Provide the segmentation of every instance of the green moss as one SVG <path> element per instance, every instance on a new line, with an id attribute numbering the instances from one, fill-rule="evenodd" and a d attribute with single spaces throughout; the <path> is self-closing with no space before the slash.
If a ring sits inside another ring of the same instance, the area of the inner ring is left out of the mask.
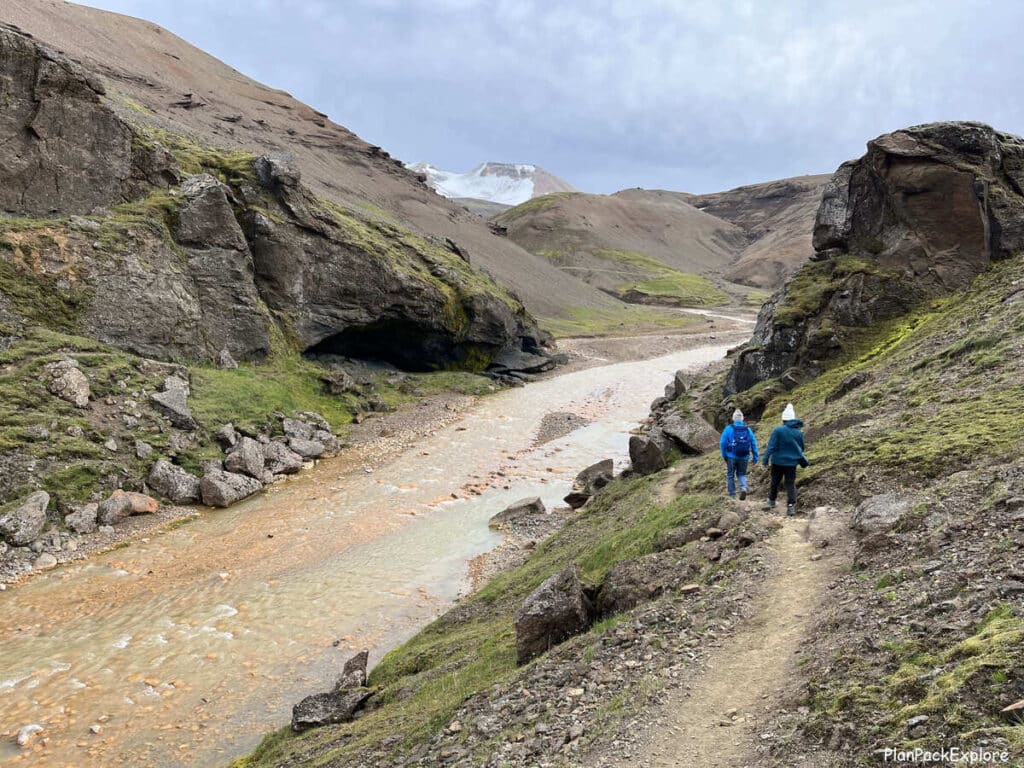
<path id="1" fill-rule="evenodd" d="M 143 150 L 153 150 L 158 144 L 170 151 L 183 174 L 190 175 L 208 173 L 228 184 L 255 180 L 255 154 L 245 150 L 201 145 L 190 138 L 147 123 L 136 124 L 134 141 L 137 148 Z"/>
<path id="2" fill-rule="evenodd" d="M 568 307 L 563 316 L 540 318 L 539 325 L 557 338 L 610 336 L 674 330 L 694 330 L 704 328 L 702 319 L 694 316 L 657 307 L 630 305 L 614 308 Z"/>
<path id="3" fill-rule="evenodd" d="M 594 256 L 619 266 L 624 266 L 650 276 L 618 287 L 617 292 L 624 299 L 636 294 L 652 298 L 671 299 L 673 305 L 691 307 L 721 305 L 729 302 L 729 297 L 717 288 L 713 282 L 706 277 L 681 272 L 652 257 L 637 251 L 609 249 L 600 249 L 593 252 Z"/>
<path id="4" fill-rule="evenodd" d="M 195 418 L 206 429 L 213 432 L 228 421 L 252 430 L 266 425 L 275 411 L 291 414 L 297 411 L 315 411 L 320 413 L 335 427 L 351 422 L 351 412 L 355 402 L 352 396 L 334 396 L 326 393 L 320 377 L 327 370 L 295 353 L 277 353 L 264 363 L 241 363 L 237 369 L 223 370 L 211 367 L 192 368 L 192 390 L 190 408 Z"/>
<path id="5" fill-rule="evenodd" d="M 79 327 L 81 315 L 88 306 L 94 291 L 74 274 L 55 275 L 31 268 L 22 260 L 17 260 L 4 253 L 0 255 L 0 289 L 14 311 L 26 319 L 54 330 L 73 332 Z M 22 252 L 28 247 L 23 245 Z"/>
<path id="6" fill-rule="evenodd" d="M 533 198 L 501 213 L 493 218 L 496 223 L 507 226 L 526 215 L 538 213 L 551 207 L 562 200 L 570 198 L 579 193 L 569 192 L 559 192 Z"/>
<path id="7" fill-rule="evenodd" d="M 767 291 L 756 289 L 746 293 L 743 299 L 743 303 L 748 306 L 759 308 L 771 298 L 771 293 Z"/>
<path id="8" fill-rule="evenodd" d="M 872 260 L 846 255 L 837 258 L 820 261 L 807 262 L 791 277 L 785 288 L 781 301 L 777 307 L 775 317 L 776 323 L 782 326 L 791 325 L 818 312 L 843 280 L 855 273 L 877 275 L 883 274 L 877 263 Z"/>
<path id="9" fill-rule="evenodd" d="M 866 669 L 863 664 L 851 666 L 841 687 L 821 693 L 813 699 L 814 708 L 832 719 L 839 717 L 855 718 L 870 712 L 878 738 L 893 746 L 910 744 L 905 725 L 909 718 L 924 714 L 962 732 L 972 729 L 1000 727 L 996 706 L 989 712 L 967 710 L 964 706 L 967 699 L 976 699 L 978 694 L 966 694 L 967 689 L 979 686 L 1001 686 L 1013 678 L 1024 638 L 1024 623 L 1010 605 L 1002 605 L 990 612 L 969 638 L 945 647 L 934 643 L 942 636 L 929 639 L 886 643 L 886 647 L 896 660 L 896 669 L 877 682 L 866 684 L 859 677 Z"/>

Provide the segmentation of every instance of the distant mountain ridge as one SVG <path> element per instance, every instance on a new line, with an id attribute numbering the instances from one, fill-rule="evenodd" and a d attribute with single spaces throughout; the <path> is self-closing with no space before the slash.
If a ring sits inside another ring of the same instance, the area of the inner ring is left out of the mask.
<path id="1" fill-rule="evenodd" d="M 465 174 L 444 170 L 425 162 L 418 162 L 406 166 L 411 170 L 425 177 L 425 183 L 439 194 L 450 199 L 462 199 L 479 200 L 510 206 L 515 206 L 533 198 L 553 193 L 576 191 L 568 183 L 536 165 L 493 162 L 484 162 Z"/>

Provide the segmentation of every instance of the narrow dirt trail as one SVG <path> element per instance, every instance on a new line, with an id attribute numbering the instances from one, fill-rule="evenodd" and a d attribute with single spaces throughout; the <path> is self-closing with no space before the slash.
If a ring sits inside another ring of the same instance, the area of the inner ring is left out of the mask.
<path id="1" fill-rule="evenodd" d="M 755 748 L 759 738 L 758 720 L 765 711 L 776 708 L 797 673 L 795 654 L 826 588 L 836 558 L 810 560 L 816 549 L 806 539 L 807 519 L 786 518 L 782 529 L 772 538 L 771 551 L 778 562 L 755 601 L 755 615 L 707 659 L 706 665 L 689 689 L 680 691 L 665 705 L 663 722 L 645 735 L 643 749 L 629 764 L 641 768 L 740 768 L 760 763 Z"/>

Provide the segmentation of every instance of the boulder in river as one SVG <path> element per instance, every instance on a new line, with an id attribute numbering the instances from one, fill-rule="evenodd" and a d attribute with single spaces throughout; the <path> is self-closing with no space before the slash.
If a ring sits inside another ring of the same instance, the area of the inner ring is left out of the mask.
<path id="1" fill-rule="evenodd" d="M 548 579 L 533 591 L 515 613 L 514 620 L 516 638 L 517 662 L 522 664 L 545 652 L 553 646 L 582 631 L 590 624 L 589 606 L 580 579 L 579 565 L 573 564 Z"/>
<path id="2" fill-rule="evenodd" d="M 359 687 L 314 694 L 306 697 L 293 707 L 291 727 L 294 731 L 299 732 L 319 726 L 349 722 L 364 702 L 374 694 L 373 690 L 367 688 Z"/>
<path id="3" fill-rule="evenodd" d="M 528 497 L 515 502 L 490 518 L 489 527 L 493 529 L 499 529 L 517 520 L 546 512 L 545 505 L 539 497 Z"/>
<path id="4" fill-rule="evenodd" d="M 182 468 L 172 464 L 165 459 L 161 458 L 156 461 L 150 471 L 147 482 L 153 490 L 176 504 L 192 503 L 198 501 L 200 496 L 200 480 Z"/>
<path id="5" fill-rule="evenodd" d="M 244 475 L 209 467 L 200 482 L 200 490 L 203 503 L 209 506 L 226 507 L 250 496 L 261 490 L 263 485 L 260 480 Z"/>
<path id="6" fill-rule="evenodd" d="M 13 546 L 26 546 L 40 536 L 46 521 L 46 512 L 50 499 L 49 495 L 44 491 L 38 491 L 28 496 L 20 505 L 0 517 L 0 536 Z"/>

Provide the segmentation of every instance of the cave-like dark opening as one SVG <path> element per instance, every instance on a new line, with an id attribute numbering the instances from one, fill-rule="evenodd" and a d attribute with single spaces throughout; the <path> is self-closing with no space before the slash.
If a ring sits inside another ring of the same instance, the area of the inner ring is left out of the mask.
<path id="1" fill-rule="evenodd" d="M 464 351 L 448 335 L 428 330 L 410 321 L 384 319 L 365 325 L 351 327 L 328 337 L 305 351 L 308 357 L 334 355 L 368 361 L 382 361 L 407 371 L 419 372 L 435 370 L 446 365 L 459 362 L 464 355 Z"/>

